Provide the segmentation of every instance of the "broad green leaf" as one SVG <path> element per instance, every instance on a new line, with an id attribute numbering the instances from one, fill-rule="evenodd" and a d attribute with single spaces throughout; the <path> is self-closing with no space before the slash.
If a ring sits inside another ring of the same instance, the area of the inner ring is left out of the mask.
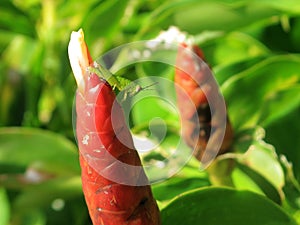
<path id="1" fill-rule="evenodd" d="M 198 33 L 205 30 L 226 31 L 230 31 L 245 27 L 249 25 L 270 19 L 273 17 L 283 15 L 284 12 L 281 11 L 277 8 L 262 4 L 262 1 L 254 3 L 250 1 L 241 2 L 240 4 L 225 4 L 221 1 L 184 1 L 187 3 L 180 8 L 183 10 L 174 10 L 174 24 L 183 29 L 191 33 Z"/>
<path id="2" fill-rule="evenodd" d="M 47 221 L 47 219 L 44 211 L 40 209 L 31 209 L 23 208 L 24 211 L 18 212 L 15 213 L 12 218 L 13 224 L 20 225 L 46 225 Z"/>
<path id="3" fill-rule="evenodd" d="M 161 212 L 162 224 L 166 225 L 170 224 L 175 225 L 192 225 L 196 224 L 215 225 L 241 225 L 255 225 L 259 224 L 264 225 L 296 225 L 296 222 L 290 217 L 279 207 L 266 198 L 248 191 L 239 191 L 231 189 L 221 188 L 201 188 L 182 194 L 169 203 Z"/>
<path id="4" fill-rule="evenodd" d="M 150 125 L 150 129 L 151 133 L 148 137 L 144 138 L 144 142 L 139 145 L 141 146 L 136 146 L 136 148 L 139 152 L 143 162 L 144 169 L 151 183 L 156 183 L 161 182 L 175 175 L 178 175 L 178 172 L 183 169 L 191 158 L 192 154 L 190 147 L 183 142 L 178 134 L 169 127 L 161 126 L 157 127 Z M 149 141 L 151 144 L 149 147 Z"/>
<path id="5" fill-rule="evenodd" d="M 68 0 L 70 1 L 63 2 L 57 10 L 57 14 L 59 19 L 67 18 L 70 19 L 71 25 L 67 24 L 71 27 L 77 27 L 73 25 L 75 24 L 80 23 L 82 23 L 82 22 L 84 18 L 83 17 L 87 15 L 93 7 L 96 3 L 99 3 L 99 1 L 95 0 L 87 0 L 83 2 L 79 2 L 75 0 Z M 77 9 L 80 8 L 80 10 Z M 76 13 L 73 12 L 76 11 Z M 19 1 L 21 0 L 17 0 Z"/>
<path id="6" fill-rule="evenodd" d="M 240 163 L 237 163 L 237 166 L 238 170 L 236 171 L 240 171 L 242 176 L 235 176 L 234 171 L 232 176 L 236 186 L 238 190 L 239 189 L 243 190 L 247 190 L 247 183 L 250 183 L 253 187 L 253 191 L 264 195 L 274 202 L 280 205 L 282 202 L 283 194 L 282 189 L 280 189 L 276 187 L 262 174 L 258 172 L 254 169 Z M 243 180 L 243 176 L 247 178 L 247 182 L 243 184 L 241 182 L 241 177 Z M 240 189 L 239 185 L 241 185 Z"/>
<path id="7" fill-rule="evenodd" d="M 100 37 L 104 38 L 109 35 L 117 28 L 121 25 L 120 22 L 122 20 L 128 1 L 126 0 L 122 1 L 115 0 L 111 1 L 107 1 L 96 4 L 95 7 L 88 12 L 83 24 L 83 27 L 85 31 L 87 43 L 90 43 L 96 40 L 99 40 Z"/>
<path id="8" fill-rule="evenodd" d="M 38 184 L 33 185 L 29 185 L 23 188 L 22 192 L 14 199 L 13 205 L 13 209 L 17 211 L 23 211 L 27 209 L 49 206 L 53 200 L 58 199 L 56 198 L 68 199 L 76 197 L 82 195 L 81 180 L 80 176 L 75 176 L 73 177 L 61 177 L 47 180 Z"/>
<path id="9" fill-rule="evenodd" d="M 219 66 L 223 64 L 230 64 L 251 59 L 268 55 L 270 53 L 268 49 L 261 43 L 259 41 L 244 33 L 238 32 L 233 32 L 222 38 L 218 39 L 215 49 L 214 53 L 214 63 Z"/>
<path id="10" fill-rule="evenodd" d="M 259 184 L 258 182 L 250 176 L 255 172 L 249 168 L 245 168 L 243 165 L 238 162 L 238 158 L 242 156 L 235 154 L 228 154 L 226 155 L 220 156 L 209 166 L 207 170 L 209 174 L 210 179 L 213 185 L 218 186 L 222 186 L 233 187 L 239 190 L 247 190 L 255 192 L 259 194 L 265 195 L 264 191 L 260 185 L 261 184 L 266 184 L 270 182 L 263 178 L 259 180 Z M 276 199 L 278 199 L 278 195 Z M 271 187 L 273 189 L 275 188 Z"/>
<path id="11" fill-rule="evenodd" d="M 59 103 L 64 105 L 63 107 L 61 104 L 60 109 L 62 110 L 67 108 L 68 106 L 70 110 L 71 110 L 71 102 L 69 102 L 69 105 L 65 102 L 63 98 L 65 97 L 63 91 L 65 90 L 69 90 L 69 91 L 73 93 L 73 90 L 69 89 L 65 86 L 61 87 L 58 85 L 54 86 L 51 86 L 47 88 L 45 87 L 42 92 L 38 103 L 38 113 L 39 121 L 43 124 L 48 124 L 53 117 L 53 112 L 54 114 L 55 109 L 57 109 Z M 66 123 L 67 122 L 71 123 L 72 118 L 70 118 L 70 112 L 69 110 L 68 113 L 67 111 L 68 115 L 65 116 L 65 118 L 61 118 L 62 121 Z"/>
<path id="12" fill-rule="evenodd" d="M 196 34 L 206 30 L 215 31 L 229 31 L 240 28 L 259 21 L 271 18 L 272 16 L 281 15 L 282 13 L 278 10 L 258 3 L 256 4 L 246 1 L 238 1 L 237 4 L 224 4 L 224 1 L 206 1 L 189 0 L 185 1 L 177 1 L 165 3 L 154 11 L 149 18 L 140 31 L 139 36 L 146 33 L 155 26 L 160 25 L 175 25 L 183 30 L 192 34 Z"/>
<path id="13" fill-rule="evenodd" d="M 74 174 L 79 174 L 78 154 L 75 145 L 64 137 L 60 135 L 48 131 L 30 128 L 0 128 L 0 161 L 1 171 L 8 173 L 10 172 L 9 168 L 20 168 L 20 172 L 24 171 L 29 168 L 35 169 L 46 173 L 61 175 Z"/>
<path id="14" fill-rule="evenodd" d="M 281 199 L 281 190 L 276 189 L 266 178 L 257 172 L 253 169 L 238 162 L 233 156 L 232 158 L 220 157 L 208 168 L 208 170 L 212 184 L 216 186 L 225 186 L 234 188 L 238 190 L 247 190 L 267 197 L 276 203 L 280 204 L 282 200 Z"/>
<path id="15" fill-rule="evenodd" d="M 142 78 L 137 81 L 141 81 L 140 86 L 143 87 L 153 84 L 149 89 L 142 90 L 142 91 L 132 98 L 132 108 L 131 106 L 132 119 L 134 126 L 139 127 L 144 125 L 154 119 L 159 118 L 165 121 L 166 124 L 170 123 L 171 124 L 173 123 L 175 127 L 178 126 L 179 121 L 178 117 L 179 117 L 177 110 L 174 85 L 173 81 L 164 78 L 158 77 L 150 77 L 146 78 Z"/>
<path id="16" fill-rule="evenodd" d="M 300 12 L 300 6 L 298 1 L 296 0 L 266 0 L 262 1 L 258 0 L 253 1 L 259 4 L 259 3 L 266 6 L 278 9 L 284 11 L 288 13 L 295 14 L 299 14 Z"/>
<path id="17" fill-rule="evenodd" d="M 219 85 L 221 85 L 227 80 L 231 77 L 235 75 L 240 73 L 246 69 L 251 67 L 258 63 L 266 58 L 267 57 L 262 56 L 261 57 L 249 58 L 242 61 L 237 62 L 230 64 L 223 64 L 214 66 L 213 69 L 215 77 L 218 82 Z"/>
<path id="18" fill-rule="evenodd" d="M 299 137 L 300 129 L 299 117 L 300 113 L 300 107 L 297 108 L 285 116 L 275 121 L 266 128 L 266 140 L 270 143 L 276 147 L 276 151 L 280 154 L 285 155 L 287 159 L 293 163 L 293 167 L 296 178 L 300 181 L 300 150 L 299 152 L 300 146 L 300 141 Z M 297 95 L 293 97 L 296 98 Z"/>
<path id="19" fill-rule="evenodd" d="M 0 225 L 7 225 L 9 221 L 10 217 L 10 205 L 8 197 L 5 189 L 0 187 L 0 210 L 1 214 L 0 219 Z"/>
<path id="20" fill-rule="evenodd" d="M 16 34 L 24 34 L 22 35 L 33 37 L 35 34 L 35 27 L 31 25 L 33 21 L 31 20 L 29 15 L 26 15 L 27 12 L 24 13 L 24 12 L 14 6 L 11 2 L 12 1 L 2 4 L 0 10 L 0 27 L 1 29 L 10 31 Z"/>
<path id="21" fill-rule="evenodd" d="M 189 191 L 194 189 L 211 185 L 207 172 L 199 167 L 199 161 L 192 157 L 177 174 L 173 176 L 168 179 L 158 183 L 153 184 L 152 187 L 153 193 L 156 199 L 165 204 L 173 198 L 179 195 L 184 192 Z"/>
<path id="22" fill-rule="evenodd" d="M 194 0 L 193 4 L 189 4 L 188 6 L 185 6 L 184 10 L 177 10 L 174 14 L 174 18 L 175 24 L 181 28 L 183 28 L 187 31 L 193 33 L 199 32 L 205 30 L 219 30 L 230 31 L 237 28 L 242 27 L 261 20 L 266 19 L 279 14 L 278 11 L 273 9 L 256 4 L 244 4 L 238 7 L 232 7 L 221 3 L 217 1 L 204 1 L 200 3 Z"/>
<path id="23" fill-rule="evenodd" d="M 9 45 L 5 50 L 3 54 L 3 59 L 9 67 L 23 74 L 28 74 L 32 75 L 34 74 L 30 74 L 35 66 L 34 64 L 37 63 L 36 58 L 38 54 L 39 56 L 41 49 L 41 45 L 35 40 L 25 36 L 23 36 L 19 35 L 14 37 L 11 41 Z"/>
<path id="24" fill-rule="evenodd" d="M 2 52 L 7 46 L 7 44 L 8 46 L 10 42 L 16 35 L 16 34 L 10 31 L 5 30 L 1 29 L 0 30 L 1 34 L 0 39 L 0 50 L 1 54 Z"/>
<path id="25" fill-rule="evenodd" d="M 240 153 L 231 153 L 218 157 L 216 160 L 208 169 L 213 184 L 230 186 L 242 190 L 250 190 L 267 196 L 275 202 L 280 203 L 283 196 L 282 189 L 284 185 L 284 173 L 274 148 L 272 145 L 267 144 L 263 141 L 264 135 L 264 130 L 260 128 L 246 130 L 237 134 L 234 149 Z"/>
<path id="26" fill-rule="evenodd" d="M 192 190 L 198 188 L 207 186 L 211 185 L 208 179 L 204 177 L 203 178 L 199 177 L 181 177 L 180 175 L 171 178 L 161 183 L 155 184 L 152 188 L 155 199 L 161 201 L 171 200 L 173 198 L 179 195 L 184 192 Z"/>
<path id="27" fill-rule="evenodd" d="M 91 224 L 88 211 L 85 200 L 83 195 L 77 196 L 79 197 L 68 199 L 58 198 L 51 202 L 51 209 L 48 208 L 47 213 L 47 225 L 69 224 L 76 225 L 86 225 Z"/>
<path id="28" fill-rule="evenodd" d="M 251 127 L 263 122 L 266 121 L 269 123 L 273 122 L 268 117 L 279 119 L 286 114 L 287 111 L 291 111 L 295 106 L 300 104 L 298 97 L 294 98 L 282 98 L 285 107 L 279 107 L 275 112 L 269 112 L 269 107 L 264 106 L 270 101 L 279 106 L 281 97 L 279 93 L 283 90 L 289 92 L 295 91 L 294 86 L 299 83 L 300 77 L 300 58 L 296 55 L 283 55 L 269 58 L 234 76 L 227 80 L 222 86 L 222 90 L 225 97 L 228 102 L 228 111 L 233 124 L 236 130 L 247 127 Z M 275 113 L 275 116 L 271 114 Z"/>
<path id="29" fill-rule="evenodd" d="M 158 98 L 159 97 L 155 96 L 144 98 L 139 101 L 133 106 L 132 111 L 132 118 L 135 125 L 136 127 L 141 126 L 141 124 L 149 123 L 152 119 L 159 118 L 165 120 L 169 118 L 172 118 L 175 113 L 175 109 L 171 106 L 170 107 L 169 103 L 162 99 L 158 99 Z"/>
<path id="30" fill-rule="evenodd" d="M 284 185 L 284 173 L 279 160 L 276 152 L 274 146 L 268 144 L 263 140 L 265 137 L 265 131 L 259 127 L 254 130 L 252 142 L 248 149 L 246 153 L 241 157 L 240 162 L 246 165 L 259 173 L 263 176 L 278 189 L 281 189 Z M 238 149 L 238 146 L 235 147 Z M 240 137 L 241 139 L 244 137 Z"/>
<path id="31" fill-rule="evenodd" d="M 235 187 L 236 184 L 234 184 L 232 174 L 233 172 L 236 168 L 236 160 L 235 160 L 231 158 L 227 158 L 223 156 L 219 156 L 211 163 L 207 169 L 211 183 L 216 186 L 220 186 Z M 251 186 L 247 185 L 246 188 L 249 188 L 246 190 L 250 190 L 254 191 L 257 190 L 257 186 L 255 184 L 254 188 L 251 184 Z M 262 193 L 260 190 L 256 192 Z"/>
<path id="32" fill-rule="evenodd" d="M 289 212 L 289 214 L 293 215 L 297 222 L 300 223 L 300 184 L 296 179 L 293 171 L 292 164 L 289 162 L 287 160 L 284 156 L 281 156 L 281 160 L 284 170 L 285 168 L 286 179 L 286 183 L 284 187 L 285 198 L 286 204 L 282 205 L 284 209 Z"/>
<path id="33" fill-rule="evenodd" d="M 30 8 L 35 6 L 41 3 L 41 0 L 13 0 L 12 2 L 19 8 L 26 11 L 27 10 L 28 12 Z"/>
<path id="34" fill-rule="evenodd" d="M 246 171 L 240 168 L 243 166 L 237 163 L 236 162 L 236 166 L 233 170 L 231 174 L 232 178 L 233 186 L 238 190 L 247 190 L 252 191 L 259 194 L 264 194 L 264 190 L 255 182 L 258 182 L 251 177 L 250 173 L 253 172 L 251 169 L 247 168 L 247 167 L 243 169 L 249 169 Z M 266 182 L 263 178 L 261 183 L 265 184 Z M 277 198 L 274 200 L 278 200 L 278 197 L 276 196 Z M 269 199 L 271 197 L 270 195 Z"/>
<path id="35" fill-rule="evenodd" d="M 2 76 L 0 83 L 0 100 L 1 104 L 0 113 L 0 126 L 16 126 L 21 125 L 23 116 L 25 88 L 25 79 L 20 73 L 16 72 L 8 72 L 6 68 L 0 68 L 0 74 L 7 74 L 7 76 Z"/>
<path id="36" fill-rule="evenodd" d="M 292 27 L 291 25 L 291 27 L 290 36 L 289 34 L 290 41 L 292 45 L 296 52 L 299 52 L 300 48 L 300 19 L 298 16 L 296 19 L 295 17 L 295 21 L 293 25 Z"/>
<path id="37" fill-rule="evenodd" d="M 278 90 L 278 91 L 274 93 L 270 93 L 270 96 L 267 97 L 268 101 L 263 105 L 258 123 L 266 127 L 283 117 L 287 115 L 294 109 L 299 108 L 300 104 L 300 84 L 296 84 L 286 88 L 284 87 L 283 86 L 283 90 Z M 300 75 L 299 78 L 300 80 Z"/>
<path id="38" fill-rule="evenodd" d="M 152 76 L 156 76 L 163 77 L 168 79 L 172 79 L 174 76 L 174 67 L 176 66 L 172 66 L 165 64 L 163 61 L 162 63 L 158 62 L 144 62 L 136 65 L 137 71 L 137 73 L 139 77 Z M 175 59 L 174 53 L 176 54 L 177 52 L 168 53 L 166 52 L 165 54 L 161 54 L 160 58 L 161 56 L 162 58 L 166 57 L 171 57 Z"/>

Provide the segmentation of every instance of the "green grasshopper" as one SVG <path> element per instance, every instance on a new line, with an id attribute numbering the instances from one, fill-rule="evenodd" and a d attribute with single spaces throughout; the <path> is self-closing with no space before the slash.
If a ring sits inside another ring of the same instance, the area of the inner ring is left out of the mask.
<path id="1" fill-rule="evenodd" d="M 135 82 L 125 78 L 113 74 L 108 70 L 105 68 L 100 64 L 96 62 L 94 62 L 93 66 L 88 67 L 87 70 L 89 73 L 93 73 L 95 74 L 102 79 L 108 82 L 110 86 L 111 86 L 113 90 L 117 89 L 124 95 L 122 101 L 125 101 L 128 97 L 132 97 L 139 93 L 141 91 L 147 89 L 152 86 L 158 83 L 156 82 L 154 83 L 143 87 Z"/>

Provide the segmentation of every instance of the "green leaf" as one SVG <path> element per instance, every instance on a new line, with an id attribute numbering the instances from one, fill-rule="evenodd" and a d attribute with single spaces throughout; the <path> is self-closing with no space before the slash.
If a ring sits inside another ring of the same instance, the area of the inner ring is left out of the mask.
<path id="1" fill-rule="evenodd" d="M 283 90 L 279 90 L 275 93 L 271 93 L 266 102 L 267 103 L 263 105 L 258 123 L 261 124 L 266 127 L 275 121 L 290 113 L 292 110 L 300 106 L 300 85 L 298 84 L 294 85 L 287 88 L 283 87 L 284 88 Z"/>
<path id="2" fill-rule="evenodd" d="M 254 192 L 260 193 L 264 195 L 274 202 L 280 205 L 282 202 L 283 194 L 282 190 L 276 187 L 262 174 L 258 172 L 254 169 L 252 168 L 239 163 L 237 163 L 237 166 L 238 170 L 236 171 L 240 171 L 242 176 L 235 176 L 235 175 L 233 171 L 233 179 L 238 189 L 243 190 L 247 189 L 247 182 L 249 183 L 254 187 Z M 241 184 L 241 178 L 243 178 L 243 176 L 246 176 L 247 181 L 246 183 L 242 184 L 240 188 L 239 189 L 239 184 Z"/>
<path id="3" fill-rule="evenodd" d="M 10 41 L 14 38 L 16 34 L 10 31 L 5 30 L 1 29 L 0 30 L 1 30 L 0 43 L 0 50 L 1 54 L 2 52 L 7 46 L 8 44 L 9 46 Z"/>
<path id="4" fill-rule="evenodd" d="M 85 31 L 87 43 L 91 43 L 95 40 L 99 40 L 101 36 L 104 38 L 110 35 L 116 28 L 120 26 L 120 21 L 124 14 L 128 1 L 126 0 L 122 1 L 115 0 L 111 1 L 106 1 L 99 4 L 99 3 L 92 9 L 88 12 L 86 17 L 83 23 L 83 27 Z"/>
<path id="5" fill-rule="evenodd" d="M 298 181 L 296 179 L 293 172 L 292 164 L 289 162 L 287 160 L 284 156 L 281 156 L 281 161 L 282 165 L 285 170 L 286 177 L 286 183 L 284 187 L 285 199 L 285 203 L 287 203 L 283 205 L 284 209 L 289 212 L 289 214 L 293 215 L 297 222 L 300 223 L 300 216 L 299 218 L 300 212 L 300 185 Z"/>
<path id="6" fill-rule="evenodd" d="M 218 157 L 212 165 L 208 169 L 212 183 L 218 185 L 224 185 L 236 188 L 242 190 L 250 190 L 257 193 L 265 195 L 277 203 L 281 203 L 283 196 L 282 189 L 284 185 L 284 173 L 277 155 L 273 146 L 268 144 L 263 141 L 264 135 L 264 130 L 260 128 L 245 130 L 236 135 L 236 140 L 234 144 L 234 148 L 237 153 L 231 153 Z"/>
<path id="7" fill-rule="evenodd" d="M 285 155 L 287 159 L 293 163 L 293 167 L 296 178 L 300 181 L 300 150 L 299 152 L 300 146 L 300 141 L 299 137 L 300 129 L 299 119 L 300 111 L 300 105 L 297 108 L 285 116 L 275 121 L 266 128 L 266 140 L 270 143 L 276 147 L 276 151 L 280 154 Z M 297 98 L 297 94 L 294 98 Z"/>
<path id="8" fill-rule="evenodd" d="M 292 44 L 293 48 L 294 50 L 295 48 L 295 51 L 299 52 L 300 48 L 300 37 L 299 39 L 300 35 L 300 18 L 298 17 L 299 18 L 295 18 L 295 21 L 292 27 L 291 28 L 291 32 L 289 36 L 291 44 Z"/>
<path id="9" fill-rule="evenodd" d="M 225 97 L 228 102 L 228 111 L 233 124 L 236 130 L 247 127 L 252 127 L 258 124 L 270 123 L 274 120 L 282 117 L 292 110 L 298 105 L 300 104 L 298 97 L 294 98 L 280 97 L 283 90 L 288 96 L 296 91 L 295 86 L 299 83 L 300 77 L 300 57 L 296 55 L 283 55 L 269 58 L 234 76 L 224 82 L 221 88 Z M 278 106 L 277 110 L 270 112 L 275 106 Z M 286 107 L 280 107 L 282 103 Z"/>
<path id="10" fill-rule="evenodd" d="M 204 188 L 191 191 L 183 194 L 177 197 L 164 208 L 161 210 L 162 224 L 166 225 L 170 224 L 175 225 L 183 225 L 181 224 L 190 225 L 198 224 L 213 225 L 241 225 L 239 224 L 248 225 L 266 224 L 279 225 L 296 225 L 296 222 L 290 217 L 279 207 L 264 197 L 248 191 L 239 191 L 231 189 L 221 188 Z"/>
<path id="11" fill-rule="evenodd" d="M 5 69 L 0 67 L 0 73 L 3 74 L 8 73 L 8 76 L 2 76 L 0 83 L 0 99 L 1 103 L 0 114 L 0 126 L 16 126 L 21 125 L 24 111 L 25 80 L 24 78 L 20 73 L 11 71 L 9 72 Z"/>
<path id="12" fill-rule="evenodd" d="M 192 157 L 177 174 L 162 182 L 153 184 L 152 187 L 153 193 L 156 199 L 164 203 L 165 204 L 175 197 L 183 193 L 184 192 L 189 191 L 194 189 L 212 185 L 209 179 L 208 174 L 205 170 L 201 170 L 200 165 L 199 167 L 199 162 L 196 158 Z"/>
<path id="13" fill-rule="evenodd" d="M 267 197 L 276 203 L 280 204 L 282 200 L 281 191 L 277 189 L 263 176 L 259 173 L 253 169 L 247 166 L 240 163 L 236 159 L 228 157 L 219 157 L 208 169 L 208 170 L 212 184 L 218 186 L 225 186 L 234 188 L 238 190 L 247 190 Z"/>
<path id="14" fill-rule="evenodd" d="M 261 61 L 265 59 L 264 55 L 260 57 L 250 58 L 230 64 L 223 64 L 214 66 L 213 69 L 215 77 L 218 82 L 219 85 L 221 85 L 227 80 L 231 77 L 235 75 L 240 73 L 246 69 L 244 68 L 249 68 L 253 66 Z"/>
<path id="15" fill-rule="evenodd" d="M 33 37 L 35 34 L 35 27 L 31 25 L 33 21 L 31 19 L 27 14 L 17 8 L 13 5 L 11 1 L 1 5 L 0 12 L 0 28 L 3 30 L 11 31 L 16 34 L 24 34 L 22 35 Z"/>
<path id="16" fill-rule="evenodd" d="M 30 168 L 47 173 L 61 175 L 80 174 L 80 169 L 78 161 L 78 153 L 74 144 L 62 136 L 48 131 L 30 128 L 0 128 L 0 161 L 1 171 L 8 173 L 10 172 L 10 168 L 20 168 L 23 173 L 26 169 Z"/>
<path id="17" fill-rule="evenodd" d="M 157 118 L 161 118 L 165 119 L 174 115 L 174 108 L 171 107 L 168 103 L 163 100 L 159 99 L 156 98 L 158 97 L 151 97 L 151 96 L 147 98 L 144 98 L 137 103 L 132 109 L 132 116 L 134 123 L 137 126 L 144 123 L 149 123 L 152 119 Z"/>
<path id="18" fill-rule="evenodd" d="M 174 95 L 174 84 L 170 80 L 156 79 L 150 80 L 152 79 L 146 79 L 150 81 L 144 83 L 139 85 L 142 87 L 153 84 L 154 82 L 158 82 L 157 86 L 155 84 L 150 88 L 140 92 L 133 98 L 133 106 L 131 109 L 133 125 L 137 127 L 142 126 L 154 119 L 159 118 L 163 120 L 167 123 L 172 123 L 176 126 L 178 126 L 178 113 L 176 107 L 176 101 Z"/>
<path id="19" fill-rule="evenodd" d="M 240 162 L 246 165 L 259 173 L 263 176 L 278 189 L 281 189 L 284 185 L 284 173 L 274 147 L 271 145 L 264 142 L 265 132 L 263 129 L 258 127 L 254 131 L 253 136 L 253 140 L 247 151 L 241 158 Z M 238 146 L 235 147 L 238 148 Z"/>
<path id="20" fill-rule="evenodd" d="M 223 38 L 219 38 L 217 41 L 214 53 L 214 63 L 219 66 L 223 64 L 230 64 L 251 59 L 268 55 L 270 52 L 262 43 L 250 36 L 240 32 L 232 32 Z"/>
<path id="21" fill-rule="evenodd" d="M 44 211 L 43 211 L 39 209 L 25 209 L 25 212 L 21 211 L 22 212 L 16 212 L 13 216 L 12 221 L 13 219 L 13 224 L 22 225 L 46 225 L 47 219 Z"/>
<path id="22" fill-rule="evenodd" d="M 0 187 L 0 210 L 1 214 L 0 219 L 0 225 L 7 225 L 9 221 L 10 217 L 10 205 L 8 197 L 5 189 Z"/>
<path id="23" fill-rule="evenodd" d="M 154 10 L 148 20 L 139 32 L 139 36 L 148 32 L 156 26 L 164 26 L 164 27 L 172 25 L 178 26 L 179 28 L 192 34 L 196 34 L 205 31 L 226 31 L 226 32 L 241 28 L 259 21 L 269 19 L 273 16 L 284 14 L 276 9 L 263 4 L 260 2 L 253 3 L 248 1 L 240 1 L 234 2 L 230 1 L 227 3 L 219 0 L 207 1 L 187 0 L 185 1 L 177 1 L 169 2 Z"/>
<path id="24" fill-rule="evenodd" d="M 207 178 L 203 177 L 187 177 L 175 176 L 161 183 L 156 184 L 152 187 L 153 193 L 156 199 L 160 201 L 164 201 L 169 200 L 179 195 L 184 192 L 192 190 L 196 188 L 202 187 L 211 185 Z"/>
<path id="25" fill-rule="evenodd" d="M 81 179 L 80 176 L 74 176 L 72 177 L 61 177 L 48 180 L 34 185 L 30 185 L 24 188 L 22 192 L 14 199 L 13 205 L 13 209 L 17 211 L 27 211 L 25 210 L 41 207 L 45 207 L 50 205 L 52 201 L 58 198 L 67 199 L 73 198 L 82 195 Z"/>
<path id="26" fill-rule="evenodd" d="M 182 28 L 191 33 L 197 33 L 204 30 L 219 30 L 230 31 L 250 24 L 260 20 L 265 19 L 278 14 L 278 11 L 258 4 L 240 4 L 240 6 L 234 6 L 223 4 L 219 1 L 204 1 L 200 3 L 199 1 L 194 1 L 194 2 L 185 7 L 184 10 L 179 10 L 174 13 L 174 20 L 176 25 Z"/>
<path id="27" fill-rule="evenodd" d="M 20 35 L 16 35 L 11 41 L 9 45 L 5 50 L 3 54 L 3 59 L 9 67 L 23 74 L 30 74 L 35 65 L 33 64 L 37 63 L 36 59 L 35 59 L 38 54 L 40 53 L 41 47 L 37 41 L 28 37 Z"/>
<path id="28" fill-rule="evenodd" d="M 298 1 L 296 0 L 266 0 L 262 1 L 258 0 L 255 0 L 255 2 L 260 3 L 263 5 L 274 8 L 293 14 L 299 14 L 300 12 L 300 6 Z"/>

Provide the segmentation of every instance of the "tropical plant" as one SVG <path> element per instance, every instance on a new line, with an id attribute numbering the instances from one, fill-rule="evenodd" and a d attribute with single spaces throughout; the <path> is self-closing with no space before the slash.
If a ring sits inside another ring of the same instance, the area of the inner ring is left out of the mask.
<path id="1" fill-rule="evenodd" d="M 73 131 L 72 116 L 76 86 L 68 60 L 67 47 L 71 31 L 83 28 L 93 58 L 96 59 L 110 50 L 123 44 L 155 38 L 161 31 L 176 26 L 194 37 L 195 43 L 202 49 L 219 85 L 226 102 L 229 116 L 234 130 L 234 138 L 231 152 L 220 156 L 205 170 L 200 170 L 200 163 L 192 157 L 181 170 L 168 179 L 152 185 L 153 196 L 157 199 L 161 214 L 162 224 L 231 224 L 300 224 L 300 125 L 299 121 L 300 103 L 300 4 L 295 0 L 178 0 L 174 1 L 110 0 L 65 1 L 59 0 L 2 0 L 0 4 L 0 127 L 0 225 L 17 224 L 31 225 L 72 224 L 78 225 L 91 224 L 82 193 L 77 149 Z M 160 126 L 150 135 L 148 124 L 156 116 L 164 120 L 168 128 L 165 139 L 154 153 L 143 157 L 143 163 L 163 160 L 179 139 L 178 118 L 168 106 L 154 98 L 139 102 L 131 109 L 129 125 L 133 134 L 154 138 L 159 134 Z M 131 80 L 155 75 L 173 81 L 175 69 L 156 62 L 135 63 L 116 73 Z"/>

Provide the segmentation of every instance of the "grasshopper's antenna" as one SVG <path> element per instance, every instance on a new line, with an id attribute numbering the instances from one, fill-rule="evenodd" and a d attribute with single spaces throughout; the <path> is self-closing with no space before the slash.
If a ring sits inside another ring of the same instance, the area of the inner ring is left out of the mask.
<path id="1" fill-rule="evenodd" d="M 158 84 L 160 82 L 157 81 L 153 83 L 143 87 L 139 86 L 140 90 L 139 88 L 138 92 L 144 90 L 154 90 L 149 88 L 152 87 Z"/>

